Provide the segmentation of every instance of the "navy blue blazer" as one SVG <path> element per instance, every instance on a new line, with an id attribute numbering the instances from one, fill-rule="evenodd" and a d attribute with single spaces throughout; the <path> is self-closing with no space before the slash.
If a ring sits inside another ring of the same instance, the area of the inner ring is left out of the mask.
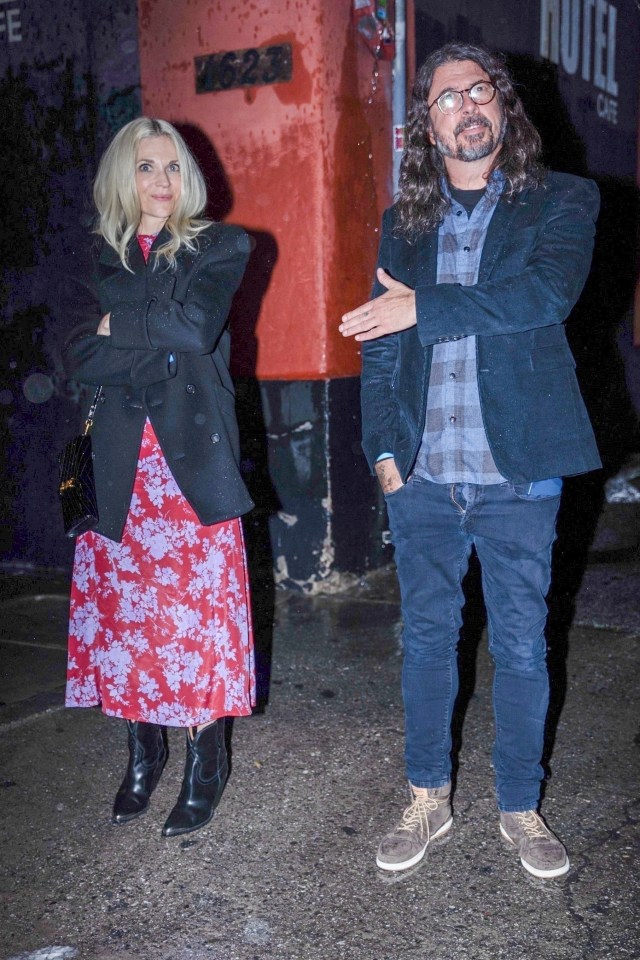
<path id="1" fill-rule="evenodd" d="M 393 207 L 384 213 L 378 264 L 392 276 L 416 291 L 417 325 L 402 332 L 362 343 L 362 390 L 363 448 L 372 469 L 380 453 L 392 452 L 403 481 L 413 469 L 424 429 L 427 394 L 433 345 L 464 336 L 477 336 L 477 370 L 482 415 L 491 452 L 500 473 L 514 484 L 587 472 L 601 466 L 594 436 L 575 375 L 575 362 L 567 342 L 563 325 L 581 292 L 590 268 L 599 198 L 594 182 L 566 174 L 549 173 L 541 187 L 525 190 L 512 201 L 501 198 L 491 220 L 484 244 L 477 285 L 436 284 L 438 231 L 429 232 L 413 243 L 393 237 Z M 373 296 L 386 292 L 376 280 Z"/>
<path id="2" fill-rule="evenodd" d="M 238 433 L 233 386 L 228 368 L 230 343 L 227 321 L 232 299 L 242 277 L 250 251 L 249 236 L 239 227 L 214 223 L 198 236 L 196 253 L 183 247 L 177 252 L 175 268 L 153 268 L 153 253 L 146 264 L 135 236 L 128 249 L 132 273 L 124 269 L 114 249 L 94 237 L 74 258 L 71 273 L 62 283 L 59 323 L 67 328 L 62 353 L 67 377 L 86 384 L 103 385 L 103 399 L 97 410 L 92 435 L 99 520 L 97 531 L 114 540 L 120 540 L 129 508 L 145 420 L 149 417 L 176 483 L 204 525 L 238 517 L 254 506 L 240 474 Z M 101 317 L 110 311 L 110 337 L 95 334 Z M 163 229 L 153 246 L 160 246 L 169 235 Z"/>

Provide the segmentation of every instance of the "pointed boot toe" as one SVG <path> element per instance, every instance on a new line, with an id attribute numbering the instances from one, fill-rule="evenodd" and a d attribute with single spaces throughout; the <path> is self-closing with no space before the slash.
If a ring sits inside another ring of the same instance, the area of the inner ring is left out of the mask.
<path id="1" fill-rule="evenodd" d="M 169 838 L 178 836 L 195 831 L 207 825 L 213 817 L 214 809 L 212 808 L 208 814 L 191 810 L 181 810 L 174 808 L 169 816 L 162 829 L 162 836 Z"/>
<path id="2" fill-rule="evenodd" d="M 228 763 L 224 735 L 224 720 L 220 719 L 196 733 L 193 738 L 187 730 L 187 752 L 183 782 L 178 800 L 170 814 L 162 830 L 162 836 L 173 837 L 192 832 L 199 829 L 209 823 L 222 796 L 228 773 Z"/>
<path id="3" fill-rule="evenodd" d="M 125 791 L 121 794 L 119 790 L 114 803 L 111 820 L 115 824 L 124 824 L 134 819 L 146 811 L 149 805 L 149 796 L 145 797 Z"/>

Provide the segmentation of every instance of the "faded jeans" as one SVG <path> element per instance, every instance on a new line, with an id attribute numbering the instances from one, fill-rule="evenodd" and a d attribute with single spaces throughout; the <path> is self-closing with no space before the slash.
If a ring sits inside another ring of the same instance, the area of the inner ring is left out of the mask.
<path id="1" fill-rule="evenodd" d="M 435 788 L 449 783 L 451 776 L 451 721 L 458 688 L 457 650 L 463 601 L 462 582 L 473 545 L 481 562 L 484 599 L 488 617 L 489 650 L 495 665 L 493 700 L 496 733 L 493 756 L 499 810 L 514 812 L 535 809 L 539 803 L 544 729 L 549 697 L 545 633 L 552 547 L 555 537 L 555 522 L 560 499 L 560 485 L 533 500 L 527 490 L 508 483 L 484 486 L 469 484 L 438 484 L 413 476 L 404 486 L 386 496 L 402 602 L 404 654 L 402 684 L 405 713 L 405 756 L 408 780 L 415 786 Z"/>

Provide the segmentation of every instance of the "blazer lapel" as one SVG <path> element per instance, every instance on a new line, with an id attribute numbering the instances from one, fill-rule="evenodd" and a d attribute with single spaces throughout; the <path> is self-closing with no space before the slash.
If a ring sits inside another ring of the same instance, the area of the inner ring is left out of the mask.
<path id="1" fill-rule="evenodd" d="M 478 277 L 478 283 L 488 280 L 507 239 L 510 235 L 510 229 L 511 223 L 523 201 L 522 195 L 509 202 L 502 196 L 498 202 L 497 207 L 490 221 L 483 248 Z"/>

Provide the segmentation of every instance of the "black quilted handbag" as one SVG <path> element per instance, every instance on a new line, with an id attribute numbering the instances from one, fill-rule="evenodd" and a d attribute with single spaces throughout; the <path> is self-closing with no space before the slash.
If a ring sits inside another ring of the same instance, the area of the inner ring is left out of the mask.
<path id="1" fill-rule="evenodd" d="M 65 534 L 69 537 L 75 537 L 95 527 L 98 521 L 98 515 L 90 432 L 92 427 L 96 409 L 101 395 L 102 387 L 98 387 L 86 420 L 83 433 L 69 441 L 59 456 L 59 483 L 58 492 L 61 504 Z"/>

